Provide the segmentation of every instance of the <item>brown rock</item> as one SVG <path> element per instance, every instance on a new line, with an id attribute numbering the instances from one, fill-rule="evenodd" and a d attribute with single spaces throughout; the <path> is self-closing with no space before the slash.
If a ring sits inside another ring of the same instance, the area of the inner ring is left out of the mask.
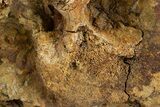
<path id="1" fill-rule="evenodd" d="M 152 107 L 160 106 L 159 97 L 159 90 L 160 53 L 160 46 L 159 27 L 160 23 L 159 16 L 159 1 L 153 0 L 69 0 L 0 0 L 0 106 L 15 107 L 33 107 L 35 106 L 44 107 L 124 107 L 134 106 L 138 107 L 143 106 L 148 107 Z"/>

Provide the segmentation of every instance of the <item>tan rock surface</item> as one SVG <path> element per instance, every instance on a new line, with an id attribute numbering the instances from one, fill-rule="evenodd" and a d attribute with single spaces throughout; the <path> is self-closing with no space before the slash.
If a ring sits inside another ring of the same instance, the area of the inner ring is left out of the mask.
<path id="1" fill-rule="evenodd" d="M 76 0 L 0 0 L 0 106 L 11 107 L 94 107 L 149 107 L 156 107 L 160 106 L 160 87 L 159 71 L 160 71 L 160 30 L 160 2 L 157 0 Z"/>

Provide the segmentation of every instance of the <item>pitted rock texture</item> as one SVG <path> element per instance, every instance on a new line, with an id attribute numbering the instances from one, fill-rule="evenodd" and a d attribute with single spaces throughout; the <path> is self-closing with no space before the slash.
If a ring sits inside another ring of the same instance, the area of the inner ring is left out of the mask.
<path id="1" fill-rule="evenodd" d="M 0 0 L 0 106 L 9 107 L 142 107 L 160 107 L 160 83 L 159 75 L 160 67 L 160 0 L 75 0 Z"/>

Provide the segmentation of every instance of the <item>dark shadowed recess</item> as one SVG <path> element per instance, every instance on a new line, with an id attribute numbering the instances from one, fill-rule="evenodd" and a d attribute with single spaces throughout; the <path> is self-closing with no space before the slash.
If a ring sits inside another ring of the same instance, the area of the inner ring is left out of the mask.
<path id="1" fill-rule="evenodd" d="M 49 31 L 53 31 L 62 30 L 63 28 L 63 24 L 64 20 L 63 22 L 63 17 L 58 10 L 55 9 L 53 5 L 49 4 L 45 4 L 41 1 L 43 0 L 39 0 L 38 2 L 37 0 L 37 4 L 34 8 L 35 12 L 35 14 L 39 15 L 42 21 L 42 25 L 44 29 L 44 31 L 49 32 Z"/>
<path id="2" fill-rule="evenodd" d="M 14 100 L 5 101 L 1 101 L 0 103 L 0 107 L 24 107 L 23 104 L 23 102 L 22 101 L 18 99 L 14 99 Z"/>

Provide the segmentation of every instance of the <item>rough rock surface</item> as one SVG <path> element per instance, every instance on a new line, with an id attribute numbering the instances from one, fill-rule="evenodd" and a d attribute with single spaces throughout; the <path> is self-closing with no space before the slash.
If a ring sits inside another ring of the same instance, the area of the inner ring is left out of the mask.
<path id="1" fill-rule="evenodd" d="M 160 0 L 0 0 L 0 107 L 159 107 L 160 105 L 160 32 Z"/>

